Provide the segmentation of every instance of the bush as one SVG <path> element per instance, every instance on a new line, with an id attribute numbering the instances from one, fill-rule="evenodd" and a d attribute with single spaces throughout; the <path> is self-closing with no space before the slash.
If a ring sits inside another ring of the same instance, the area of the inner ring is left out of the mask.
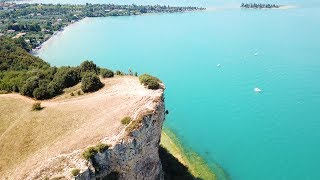
<path id="1" fill-rule="evenodd" d="M 147 88 L 150 89 L 154 90 L 159 89 L 160 85 L 158 81 L 157 83 L 157 81 L 152 79 L 152 80 L 149 81 L 147 85 Z"/>
<path id="2" fill-rule="evenodd" d="M 95 74 L 91 72 L 86 72 L 88 73 L 85 73 L 83 77 L 81 83 L 82 81 L 81 88 L 83 92 L 93 92 L 99 90 L 102 86 L 103 88 L 103 85 L 100 80 L 98 76 Z"/>
<path id="3" fill-rule="evenodd" d="M 97 145 L 96 146 L 97 151 L 101 153 L 108 149 L 109 147 L 109 145 L 101 143 L 100 143 Z"/>
<path id="4" fill-rule="evenodd" d="M 89 71 L 90 72 L 96 73 L 98 72 L 98 68 L 96 64 L 93 63 L 93 61 L 89 61 L 87 60 L 81 63 L 79 68 L 80 68 L 81 73 L 83 74 Z"/>
<path id="5" fill-rule="evenodd" d="M 131 117 L 124 117 L 121 121 L 122 124 L 124 125 L 128 125 L 131 121 L 132 120 Z"/>
<path id="6" fill-rule="evenodd" d="M 86 160 L 90 160 L 93 156 L 99 152 L 100 153 L 101 153 L 108 149 L 111 146 L 101 143 L 98 144 L 98 145 L 91 147 L 87 148 L 83 153 L 82 155 Z"/>
<path id="7" fill-rule="evenodd" d="M 141 127 L 144 119 L 145 117 L 150 116 L 154 113 L 153 112 L 152 110 L 148 111 L 142 113 L 133 121 L 127 126 L 125 130 L 129 133 L 130 133 L 137 129 Z"/>
<path id="8" fill-rule="evenodd" d="M 39 102 L 37 102 L 33 104 L 32 107 L 32 111 L 39 111 L 43 109 L 43 107 L 41 107 L 41 103 Z"/>
<path id="9" fill-rule="evenodd" d="M 82 94 L 80 90 L 78 90 L 77 93 L 77 95 L 81 96 L 80 95 Z"/>
<path id="10" fill-rule="evenodd" d="M 100 73 L 103 78 L 109 78 L 114 77 L 114 72 L 108 69 L 100 69 Z"/>
<path id="11" fill-rule="evenodd" d="M 118 70 L 114 73 L 117 75 L 123 76 L 124 74 L 124 73 Z"/>
<path id="12" fill-rule="evenodd" d="M 98 150 L 94 147 L 90 147 L 88 148 L 84 151 L 82 155 L 86 160 L 90 160 L 97 152 L 98 154 Z"/>
<path id="13" fill-rule="evenodd" d="M 72 92 L 71 91 L 70 96 L 74 96 L 74 93 Z"/>
<path id="14" fill-rule="evenodd" d="M 140 83 L 147 87 L 149 89 L 153 89 L 153 90 L 161 88 L 160 87 L 160 83 L 161 81 L 157 78 L 153 76 L 146 74 L 142 74 L 144 75 L 140 75 L 139 78 Z"/>
<path id="15" fill-rule="evenodd" d="M 132 121 L 132 123 L 127 126 L 125 130 L 130 133 L 137 129 L 141 126 L 141 123 L 135 120 L 136 121 Z"/>
<path id="16" fill-rule="evenodd" d="M 72 169 L 71 172 L 72 176 L 76 176 L 79 175 L 80 171 L 79 169 L 75 168 L 76 169 Z"/>

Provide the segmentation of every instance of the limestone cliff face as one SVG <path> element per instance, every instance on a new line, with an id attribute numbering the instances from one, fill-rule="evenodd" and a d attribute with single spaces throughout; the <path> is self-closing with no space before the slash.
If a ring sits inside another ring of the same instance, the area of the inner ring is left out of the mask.
<path id="1" fill-rule="evenodd" d="M 156 104 L 155 109 L 146 113 L 138 114 L 143 118 L 139 128 L 131 132 L 124 132 L 123 136 L 110 148 L 104 152 L 95 154 L 88 165 L 88 169 L 78 176 L 76 179 L 83 180 L 104 178 L 112 176 L 118 176 L 119 179 L 134 180 L 150 180 L 163 179 L 161 174 L 162 170 L 161 162 L 160 161 L 158 151 L 162 128 L 163 123 L 165 119 L 165 107 L 162 97 Z"/>

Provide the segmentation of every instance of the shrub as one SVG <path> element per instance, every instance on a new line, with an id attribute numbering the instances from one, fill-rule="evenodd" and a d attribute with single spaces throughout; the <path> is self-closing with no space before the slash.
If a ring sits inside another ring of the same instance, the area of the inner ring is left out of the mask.
<path id="1" fill-rule="evenodd" d="M 81 88 L 83 92 L 92 92 L 96 91 L 102 87 L 103 85 L 100 80 L 98 76 L 95 74 L 91 72 L 87 72 L 83 77 L 81 83 L 82 81 Z"/>
<path id="2" fill-rule="evenodd" d="M 74 93 L 72 92 L 71 91 L 70 96 L 74 96 Z"/>
<path id="3" fill-rule="evenodd" d="M 158 83 L 162 82 L 157 78 L 153 76 L 146 74 L 142 74 L 144 75 L 140 75 L 139 78 L 140 83 L 147 87 L 149 89 L 154 89 L 152 90 L 158 89 L 160 88 L 160 84 Z"/>
<path id="4" fill-rule="evenodd" d="M 138 77 L 138 73 L 136 72 L 135 71 L 134 76 Z"/>
<path id="5" fill-rule="evenodd" d="M 103 78 L 109 78 L 114 77 L 114 72 L 108 69 L 100 69 L 100 73 Z"/>
<path id="6" fill-rule="evenodd" d="M 37 102 L 33 104 L 32 107 L 32 111 L 39 111 L 43 109 L 43 107 L 41 107 L 41 103 L 39 102 Z"/>
<path id="7" fill-rule="evenodd" d="M 121 75 L 120 76 L 124 75 L 124 73 L 118 70 L 114 73 L 117 75 Z"/>
<path id="8" fill-rule="evenodd" d="M 97 145 L 96 146 L 97 151 L 101 153 L 108 149 L 109 147 L 109 145 L 101 143 L 100 143 Z"/>
<path id="9" fill-rule="evenodd" d="M 144 119 L 145 117 L 150 116 L 154 113 L 153 112 L 151 109 L 150 111 L 146 111 L 142 113 L 133 121 L 127 126 L 125 130 L 130 133 L 137 129 L 141 127 Z"/>
<path id="10" fill-rule="evenodd" d="M 97 152 L 98 154 L 98 150 L 94 147 L 90 147 L 88 148 L 84 151 L 82 155 L 86 160 L 90 160 Z"/>
<path id="11" fill-rule="evenodd" d="M 76 169 L 72 169 L 71 172 L 72 176 L 76 176 L 79 175 L 80 171 L 79 169 L 75 168 Z"/>
<path id="12" fill-rule="evenodd" d="M 110 146 L 106 144 L 100 143 L 95 146 L 90 147 L 85 150 L 82 155 L 86 160 L 90 160 L 93 156 L 99 152 L 100 153 L 101 153 L 108 149 Z"/>
<path id="13" fill-rule="evenodd" d="M 147 88 L 150 89 L 154 90 L 159 89 L 160 85 L 157 81 L 152 79 L 151 81 L 150 79 L 147 85 Z"/>
<path id="14" fill-rule="evenodd" d="M 77 95 L 81 95 L 82 94 L 80 90 L 78 90 L 77 93 Z"/>
<path id="15" fill-rule="evenodd" d="M 131 121 L 132 120 L 131 117 L 124 117 L 121 121 L 122 124 L 124 125 L 128 125 Z"/>
<path id="16" fill-rule="evenodd" d="M 85 61 L 80 64 L 80 67 L 79 67 L 82 74 L 86 73 L 87 71 L 91 72 L 96 73 L 98 72 L 98 68 L 97 68 L 96 64 L 93 63 L 93 61 L 89 61 L 87 60 Z"/>
<path id="17" fill-rule="evenodd" d="M 135 120 L 136 121 L 132 121 L 132 123 L 127 126 L 125 130 L 130 133 L 139 128 L 141 124 L 141 123 Z"/>

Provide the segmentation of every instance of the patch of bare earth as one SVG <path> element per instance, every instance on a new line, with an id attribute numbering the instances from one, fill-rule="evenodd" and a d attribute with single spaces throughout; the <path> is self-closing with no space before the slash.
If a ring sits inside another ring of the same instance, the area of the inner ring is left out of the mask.
<path id="1" fill-rule="evenodd" d="M 71 96 L 69 91 L 61 96 L 51 100 L 40 102 L 44 109 L 40 111 L 31 111 L 31 107 L 35 100 L 16 94 L 6 94 L 0 95 L 0 178 L 18 179 L 26 176 L 24 175 L 37 167 L 39 163 L 44 162 L 48 159 L 63 154 L 71 153 L 77 150 L 86 148 L 89 145 L 95 145 L 102 139 L 115 136 L 121 132 L 125 127 L 120 122 L 123 117 L 130 116 L 133 118 L 146 109 L 152 109 L 154 105 L 154 101 L 162 95 L 163 90 L 149 90 L 140 85 L 138 78 L 129 76 L 117 76 L 117 77 L 101 80 L 105 85 L 102 89 L 94 93 L 85 94 L 80 96 Z M 70 90 L 75 92 L 78 86 Z"/>

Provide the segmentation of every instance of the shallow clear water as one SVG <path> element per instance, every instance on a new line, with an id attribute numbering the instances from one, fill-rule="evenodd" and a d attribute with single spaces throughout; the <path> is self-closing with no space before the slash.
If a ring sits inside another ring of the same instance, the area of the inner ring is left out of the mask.
<path id="1" fill-rule="evenodd" d="M 300 1 L 281 1 L 282 3 L 297 4 L 300 8 L 284 10 L 243 10 L 235 8 L 239 2 L 229 1 L 196 1 L 201 6 L 219 6 L 219 10 L 193 13 L 160 14 L 124 17 L 89 18 L 70 26 L 64 32 L 53 38 L 37 54 L 54 65 L 77 65 L 85 59 L 93 60 L 100 66 L 126 71 L 130 68 L 141 73 L 148 72 L 161 78 L 166 83 L 166 105 L 170 113 L 165 124 L 175 132 L 185 145 L 200 154 L 210 164 L 217 162 L 225 169 L 232 179 L 241 180 L 320 179 L 318 171 L 320 144 L 320 79 L 320 7 L 317 1 Z M 183 1 L 183 5 L 194 5 L 196 2 Z M 254 87 L 262 89 L 263 93 L 254 93 Z M 169 1 L 173 4 L 181 4 L 174 1 Z"/>

